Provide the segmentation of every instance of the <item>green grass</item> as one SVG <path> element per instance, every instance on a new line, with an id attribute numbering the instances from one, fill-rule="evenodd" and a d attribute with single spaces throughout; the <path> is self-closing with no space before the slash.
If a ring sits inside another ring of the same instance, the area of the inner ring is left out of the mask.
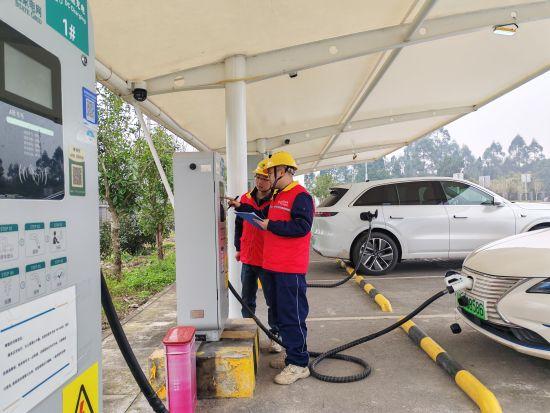
<path id="1" fill-rule="evenodd" d="M 108 269 L 105 270 L 106 280 L 116 309 L 121 319 L 136 307 L 144 303 L 153 295 L 175 282 L 175 252 L 173 244 L 165 244 L 165 260 L 159 260 L 156 255 L 156 250 L 147 255 L 132 257 L 124 257 L 123 271 L 121 280 L 116 280 Z"/>

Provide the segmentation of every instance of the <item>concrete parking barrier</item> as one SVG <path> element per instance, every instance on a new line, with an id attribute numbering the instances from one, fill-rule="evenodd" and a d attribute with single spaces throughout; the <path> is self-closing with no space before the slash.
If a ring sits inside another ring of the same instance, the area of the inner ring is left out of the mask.
<path id="1" fill-rule="evenodd" d="M 437 343 L 423 332 L 411 319 L 401 326 L 411 340 L 425 352 L 432 360 L 452 377 L 457 385 L 476 403 L 482 413 L 502 413 L 502 409 L 494 394 L 472 374 L 451 358 L 447 352 Z"/>
<path id="2" fill-rule="evenodd" d="M 366 282 L 364 277 L 356 274 L 353 279 L 363 290 L 366 293 L 370 296 L 381 309 L 384 312 L 393 312 L 393 310 L 390 301 L 382 294 L 370 283 Z M 354 270 L 352 267 L 345 265 L 345 268 L 349 275 L 353 274 Z"/>

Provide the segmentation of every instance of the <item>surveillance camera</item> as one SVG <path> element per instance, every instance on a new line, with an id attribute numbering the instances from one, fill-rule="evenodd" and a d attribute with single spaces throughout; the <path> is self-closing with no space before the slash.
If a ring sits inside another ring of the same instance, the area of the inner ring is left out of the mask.
<path id="1" fill-rule="evenodd" d="M 147 88 L 146 89 L 147 86 L 145 82 L 135 82 L 133 85 L 133 91 L 132 91 L 134 99 L 140 102 L 142 102 L 146 100 L 148 95 Z"/>
<path id="2" fill-rule="evenodd" d="M 296 72 L 290 72 L 289 75 L 290 78 L 296 78 L 298 75 L 298 73 Z"/>
<path id="3" fill-rule="evenodd" d="M 290 144 L 291 140 L 290 142 L 290 138 L 289 140 L 288 138 L 284 140 L 284 144 L 286 145 Z"/>

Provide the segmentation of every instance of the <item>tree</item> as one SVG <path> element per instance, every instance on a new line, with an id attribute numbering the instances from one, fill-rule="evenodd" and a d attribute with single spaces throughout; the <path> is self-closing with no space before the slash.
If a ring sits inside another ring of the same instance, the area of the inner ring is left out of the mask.
<path id="1" fill-rule="evenodd" d="M 325 173 L 327 174 L 319 174 L 316 178 L 311 192 L 314 197 L 318 200 L 322 200 L 330 195 L 330 188 L 334 186 L 338 182 L 336 182 L 331 174 Z"/>
<path id="2" fill-rule="evenodd" d="M 543 152 L 543 148 L 534 138 L 531 143 L 527 148 L 527 151 L 528 163 L 531 164 L 535 163 L 546 158 Z"/>
<path id="3" fill-rule="evenodd" d="M 155 235 L 158 259 L 164 259 L 163 239 L 173 220 L 173 210 L 148 145 L 145 139 L 141 138 L 136 143 L 135 148 L 137 164 L 140 175 L 140 193 L 138 201 L 139 211 L 139 223 L 145 233 Z M 176 146 L 173 137 L 166 132 L 162 127 L 156 127 L 152 132 L 151 137 L 168 180 L 172 188 L 172 159 Z"/>
<path id="4" fill-rule="evenodd" d="M 380 158 L 380 159 L 370 162 L 367 167 L 368 177 L 370 181 L 376 180 L 385 179 L 389 178 L 391 173 L 387 170 L 386 165 L 384 158 Z"/>
<path id="5" fill-rule="evenodd" d="M 543 186 L 542 191 L 543 193 L 550 194 L 550 159 L 545 159 L 538 161 L 534 167 L 534 176 L 537 181 L 541 181 Z"/>
<path id="6" fill-rule="evenodd" d="M 312 191 L 315 179 L 315 174 L 313 173 L 309 173 L 304 175 L 304 184 L 307 190 L 310 192 Z"/>
<path id="7" fill-rule="evenodd" d="M 482 156 L 482 171 L 484 175 L 489 175 L 493 177 L 501 176 L 504 162 L 506 156 L 500 143 L 493 141 L 489 147 L 485 150 Z"/>
<path id="8" fill-rule="evenodd" d="M 403 157 L 392 156 L 388 165 L 389 177 L 395 178 L 402 177 L 404 176 L 404 172 Z"/>
<path id="9" fill-rule="evenodd" d="M 3 162 L 2 164 L 2 160 L 0 157 L 0 182 L 2 182 L 4 178 L 3 177 L 4 173 Z"/>
<path id="10" fill-rule="evenodd" d="M 354 174 L 354 182 L 364 182 L 367 178 L 367 171 L 366 162 L 364 163 L 353 164 Z"/>
<path id="11" fill-rule="evenodd" d="M 523 171 L 523 169 L 529 162 L 529 157 L 528 148 L 524 139 L 521 135 L 517 134 L 514 138 L 511 143 L 508 150 L 509 155 L 508 159 L 509 167 L 513 168 L 515 172 Z"/>
<path id="12" fill-rule="evenodd" d="M 120 242 L 120 223 L 121 217 L 135 210 L 138 190 L 137 168 L 133 151 L 133 145 L 132 136 L 135 131 L 132 121 L 130 107 L 119 97 L 110 92 L 106 88 L 100 87 L 99 91 L 100 97 L 98 103 L 99 122 L 98 137 L 99 187 L 101 198 L 107 203 L 111 217 L 111 242 L 114 261 L 114 276 L 120 280 L 122 272 L 122 266 Z"/>

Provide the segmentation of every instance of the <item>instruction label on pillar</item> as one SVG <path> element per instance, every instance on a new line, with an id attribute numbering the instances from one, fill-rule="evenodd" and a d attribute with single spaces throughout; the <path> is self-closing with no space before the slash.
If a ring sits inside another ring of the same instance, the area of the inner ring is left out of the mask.
<path id="1" fill-rule="evenodd" d="M 46 0 L 46 20 L 47 24 L 86 54 L 89 54 L 88 29 L 88 9 L 87 0 Z"/>
<path id="2" fill-rule="evenodd" d="M 39 256 L 45 253 L 45 245 L 46 241 L 45 230 L 45 226 L 43 222 L 37 222 L 33 223 L 25 223 L 25 238 L 24 242 L 26 251 L 26 257 L 32 257 Z"/>
<path id="3" fill-rule="evenodd" d="M 18 303 L 20 298 L 20 272 L 18 267 L 13 268 L 9 268 L 4 270 L 0 270 L 0 308 L 10 306 Z"/>
<path id="4" fill-rule="evenodd" d="M 66 289 L 0 313 L 0 411 L 4 413 L 27 412 L 55 391 L 63 383 L 76 374 L 77 368 L 76 317 L 75 286 Z"/>
<path id="5" fill-rule="evenodd" d="M 19 226 L 16 224 L 6 224 L 4 225 L 0 225 L 0 263 L 14 260 L 19 257 Z"/>
<path id="6" fill-rule="evenodd" d="M 94 362 L 94 364 L 63 389 L 63 413 L 98 413 L 99 374 L 98 373 L 98 364 Z"/>
<path id="7" fill-rule="evenodd" d="M 49 233 L 50 247 L 50 251 L 55 252 L 66 251 L 66 221 L 54 221 L 50 223 L 49 227 L 50 235 Z"/>
<path id="8" fill-rule="evenodd" d="M 66 286 L 68 280 L 67 271 L 67 257 L 62 257 L 60 258 L 52 259 L 50 263 L 50 272 L 49 277 L 51 281 L 52 290 L 57 290 L 62 288 Z"/>
<path id="9" fill-rule="evenodd" d="M 80 148 L 74 147 L 70 147 L 69 158 L 69 173 L 70 177 L 69 184 L 69 191 L 70 195 L 75 196 L 85 196 L 86 192 L 85 169 L 85 155 L 84 151 Z"/>

